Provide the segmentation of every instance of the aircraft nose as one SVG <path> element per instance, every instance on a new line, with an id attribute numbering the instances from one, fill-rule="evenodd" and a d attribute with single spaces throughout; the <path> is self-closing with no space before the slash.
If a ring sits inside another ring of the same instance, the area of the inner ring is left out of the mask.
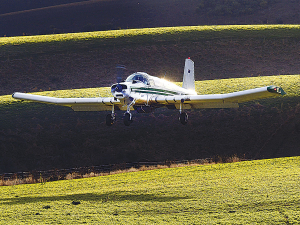
<path id="1" fill-rule="evenodd" d="M 123 92 L 123 90 L 127 89 L 127 86 L 124 84 L 116 84 L 111 87 L 111 91 L 112 93 L 117 92 Z"/>
<path id="2" fill-rule="evenodd" d="M 120 84 L 115 84 L 111 87 L 111 91 L 114 97 L 119 98 L 119 99 L 123 98 L 127 95 L 126 92 L 127 86 L 126 84 L 122 84 L 118 83 Z"/>

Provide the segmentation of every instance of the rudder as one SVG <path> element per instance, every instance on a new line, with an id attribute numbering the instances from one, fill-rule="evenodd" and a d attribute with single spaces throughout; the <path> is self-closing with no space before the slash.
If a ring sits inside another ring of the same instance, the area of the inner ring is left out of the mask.
<path id="1" fill-rule="evenodd" d="M 184 73 L 183 78 L 183 83 L 182 87 L 189 90 L 195 91 L 195 87 L 194 70 L 194 62 L 189 58 L 188 57 L 185 61 Z"/>

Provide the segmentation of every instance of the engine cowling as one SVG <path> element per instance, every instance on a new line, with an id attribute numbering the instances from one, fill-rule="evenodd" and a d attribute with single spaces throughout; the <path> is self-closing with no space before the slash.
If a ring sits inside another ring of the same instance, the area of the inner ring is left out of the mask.
<path id="1" fill-rule="evenodd" d="M 119 84 L 115 84 L 111 86 L 111 93 L 112 93 L 114 97 L 119 98 L 124 98 L 126 95 L 127 86 L 126 84 L 122 84 L 118 83 Z"/>

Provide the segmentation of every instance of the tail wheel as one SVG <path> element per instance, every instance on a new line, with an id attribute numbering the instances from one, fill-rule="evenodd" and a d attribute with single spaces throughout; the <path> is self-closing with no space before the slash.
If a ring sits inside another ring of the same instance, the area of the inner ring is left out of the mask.
<path id="1" fill-rule="evenodd" d="M 187 124 L 188 120 L 188 116 L 187 113 L 183 112 L 180 114 L 180 115 L 179 119 L 182 125 L 183 123 L 183 125 Z"/>
<path id="2" fill-rule="evenodd" d="M 131 113 L 126 112 L 124 115 L 124 123 L 127 127 L 128 126 L 132 123 L 133 119 L 132 121 L 132 117 Z"/>
<path id="3" fill-rule="evenodd" d="M 108 114 L 106 117 L 106 125 L 108 126 L 112 126 L 115 121 L 115 116 L 111 114 Z"/>

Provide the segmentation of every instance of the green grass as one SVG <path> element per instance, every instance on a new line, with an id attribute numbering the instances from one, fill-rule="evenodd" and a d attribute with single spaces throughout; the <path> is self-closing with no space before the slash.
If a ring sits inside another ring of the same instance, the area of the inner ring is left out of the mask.
<path id="1" fill-rule="evenodd" d="M 227 25 L 225 26 L 219 25 L 217 26 L 199 26 L 177 27 L 152 28 L 120 30 L 93 32 L 44 35 L 30 36 L 8 37 L 0 37 L 0 49 L 1 47 L 0 57 L 19 56 L 23 54 L 37 54 L 55 52 L 77 51 L 82 49 L 110 47 L 117 46 L 125 46 L 141 44 L 145 45 L 169 42 L 178 42 L 187 41 L 191 42 L 195 41 L 211 39 L 238 38 L 264 38 L 293 38 L 300 39 L 300 25 Z"/>
<path id="2" fill-rule="evenodd" d="M 288 97 L 300 96 L 300 90 L 299 86 L 300 80 L 300 75 L 281 75 L 279 76 L 272 76 L 252 77 L 240 78 L 222 79 L 214 80 L 200 81 L 196 81 L 196 90 L 198 94 L 213 94 L 217 93 L 218 94 L 238 91 L 271 85 L 281 86 L 286 92 Z"/>
<path id="3" fill-rule="evenodd" d="M 92 224 L 178 224 L 295 224 L 300 222 L 300 191 L 299 187 L 300 157 L 283 158 L 223 164 L 205 165 L 137 172 L 74 180 L 37 184 L 0 187 L 0 224 L 81 224 L 85 223 Z M 77 205 L 71 204 L 73 202 L 81 202 Z"/>

